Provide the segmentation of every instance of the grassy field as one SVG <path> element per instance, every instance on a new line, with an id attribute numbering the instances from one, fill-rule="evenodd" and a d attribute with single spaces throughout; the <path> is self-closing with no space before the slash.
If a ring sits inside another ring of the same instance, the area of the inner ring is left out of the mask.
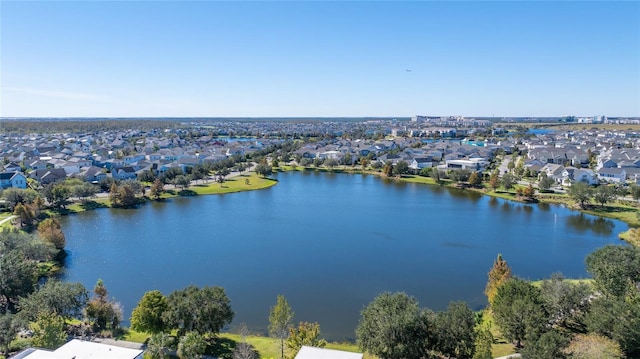
<path id="1" fill-rule="evenodd" d="M 492 312 L 488 309 L 482 310 L 482 326 L 489 326 L 492 334 L 494 338 L 494 342 L 492 345 L 492 355 L 494 358 L 508 355 L 516 353 L 513 345 L 507 341 L 502 335 L 499 328 L 495 323 Z"/>
<path id="2" fill-rule="evenodd" d="M 619 234 L 619 238 L 637 247 L 640 247 L 640 236 L 638 236 L 640 229 L 633 229 L 633 228 Z"/>
<path id="3" fill-rule="evenodd" d="M 161 197 L 161 200 L 166 199 L 183 196 L 190 196 L 220 194 L 235 193 L 244 191 L 264 189 L 276 185 L 277 181 L 273 179 L 261 177 L 252 172 L 227 179 L 224 183 L 220 183 L 212 181 L 207 182 L 201 181 L 183 190 L 177 189 L 167 189 Z M 98 208 L 104 208 L 111 207 L 111 203 L 109 199 L 105 197 L 100 197 L 87 201 L 83 203 L 79 202 L 69 205 L 65 211 L 60 212 L 64 214 L 77 213 Z"/>

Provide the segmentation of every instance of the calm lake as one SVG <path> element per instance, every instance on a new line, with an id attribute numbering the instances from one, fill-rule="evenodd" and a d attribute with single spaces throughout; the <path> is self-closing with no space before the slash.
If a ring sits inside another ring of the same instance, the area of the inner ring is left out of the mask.
<path id="1" fill-rule="evenodd" d="M 629 227 L 625 223 L 581 214 L 559 206 L 520 204 L 444 187 L 400 183 L 370 176 L 305 172 L 276 174 L 279 184 L 269 189 L 234 194 L 180 198 L 127 210 L 101 209 L 62 218 L 69 256 L 63 277 L 70 281 L 81 281 L 90 291 L 98 278 L 103 279 L 111 296 L 123 304 L 126 318 L 146 291 L 157 289 L 166 294 L 189 285 L 225 287 L 237 316 L 232 326 L 245 322 L 253 331 L 265 331 L 268 324 L 268 313 L 278 294 L 284 294 L 296 313 L 295 321 L 318 321 L 324 337 L 331 339 L 353 339 L 361 308 L 382 291 L 403 291 L 416 297 L 422 306 L 437 310 L 445 309 L 450 300 L 464 300 L 475 310 L 487 304 L 483 291 L 489 270 L 498 253 L 502 253 L 516 275 L 528 279 L 546 278 L 556 271 L 573 278 L 587 277 L 583 259 L 592 251 L 608 243 L 620 243 L 616 235 Z"/>

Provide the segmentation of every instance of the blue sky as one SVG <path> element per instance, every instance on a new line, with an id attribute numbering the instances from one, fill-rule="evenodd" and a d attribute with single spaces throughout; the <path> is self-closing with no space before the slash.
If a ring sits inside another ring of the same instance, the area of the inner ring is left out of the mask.
<path id="1" fill-rule="evenodd" d="M 179 2 L 167 1 L 0 1 L 1 117 L 159 116 L 163 117 L 202 116 L 208 117 L 389 116 L 435 115 L 496 116 L 640 116 L 640 2 L 449 1 L 378 1 L 334 2 L 288 1 L 229 2 L 207 1 Z"/>

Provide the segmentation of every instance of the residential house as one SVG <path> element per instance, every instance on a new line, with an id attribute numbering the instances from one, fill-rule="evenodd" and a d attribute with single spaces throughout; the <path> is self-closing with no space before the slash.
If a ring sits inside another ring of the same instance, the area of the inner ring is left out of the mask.
<path id="1" fill-rule="evenodd" d="M 363 359 L 363 353 L 357 353 L 331 349 L 321 348 L 306 346 L 302 346 L 297 354 L 294 359 Z"/>
<path id="2" fill-rule="evenodd" d="M 47 168 L 47 164 L 45 161 L 37 160 L 32 160 L 34 161 L 30 161 L 27 167 L 32 170 L 45 169 Z"/>
<path id="3" fill-rule="evenodd" d="M 598 179 L 596 174 L 590 169 L 575 168 L 570 166 L 565 168 L 562 174 L 563 181 L 561 182 L 565 185 L 570 186 L 572 182 L 581 182 L 585 183 L 589 185 L 594 185 L 598 183 Z"/>
<path id="4" fill-rule="evenodd" d="M 29 173 L 29 177 L 37 181 L 41 184 L 44 185 L 64 180 L 67 175 L 63 168 L 53 168 L 51 169 L 41 169 L 35 170 Z"/>
<path id="5" fill-rule="evenodd" d="M 598 179 L 608 182 L 623 183 L 626 179 L 626 170 L 623 168 L 600 168 L 598 171 Z"/>
<path id="6" fill-rule="evenodd" d="M 130 166 L 126 166 L 116 169 L 112 170 L 112 177 L 115 179 L 121 180 L 132 179 L 136 179 L 137 177 L 136 172 L 134 168 Z"/>
<path id="7" fill-rule="evenodd" d="M 429 168 L 433 167 L 433 158 L 430 156 L 424 156 L 422 157 L 414 157 L 410 163 L 408 168 L 418 171 L 422 170 L 424 168 Z"/>
<path id="8" fill-rule="evenodd" d="M 14 188 L 27 189 L 27 180 L 24 174 L 20 172 L 16 171 L 14 172 L 4 172 L 0 173 L 0 188 L 4 189 L 9 188 Z"/>
<path id="9" fill-rule="evenodd" d="M 102 168 L 94 166 L 86 167 L 81 168 L 81 171 L 76 176 L 83 178 L 87 182 L 96 183 L 103 179 L 107 177 L 107 173 L 104 172 Z"/>
<path id="10" fill-rule="evenodd" d="M 9 359 L 142 359 L 144 350 L 127 348 L 94 342 L 85 341 L 77 339 L 73 339 L 57 349 L 52 351 L 43 349 L 28 348 Z"/>
<path id="11" fill-rule="evenodd" d="M 565 169 L 565 167 L 561 165 L 552 163 L 548 163 L 541 167 L 540 169 L 540 173 L 545 172 L 548 178 L 551 178 L 558 183 L 562 183 L 563 179 L 563 173 Z"/>
<path id="12" fill-rule="evenodd" d="M 4 166 L 4 172 L 22 172 L 22 168 L 21 167 L 18 163 L 14 162 L 10 162 Z"/>

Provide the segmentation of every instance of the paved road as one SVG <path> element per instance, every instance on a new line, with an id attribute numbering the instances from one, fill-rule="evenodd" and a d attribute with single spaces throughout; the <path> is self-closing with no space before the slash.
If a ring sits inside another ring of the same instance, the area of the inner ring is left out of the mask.
<path id="1" fill-rule="evenodd" d="M 0 226 L 6 222 L 7 222 L 17 217 L 18 216 L 12 215 L 0 221 Z"/>

